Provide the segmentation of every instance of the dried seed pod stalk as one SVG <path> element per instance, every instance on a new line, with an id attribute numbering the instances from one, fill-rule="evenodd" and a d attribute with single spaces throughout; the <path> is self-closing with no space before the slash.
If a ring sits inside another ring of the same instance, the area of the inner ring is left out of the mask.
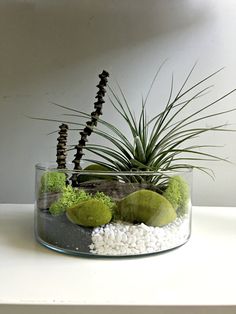
<path id="1" fill-rule="evenodd" d="M 58 142 L 57 147 L 57 159 L 56 161 L 58 166 L 56 167 L 59 169 L 65 169 L 66 167 L 66 155 L 67 157 L 66 149 L 68 130 L 68 125 L 63 123 L 59 127 L 59 136 L 57 139 Z"/>
<path id="2" fill-rule="evenodd" d="M 99 75 L 100 81 L 98 85 L 97 84 L 98 89 L 99 89 L 95 98 L 97 99 L 95 103 L 94 104 L 94 109 L 95 109 L 91 114 L 91 120 L 86 122 L 86 125 L 84 129 L 80 132 L 81 138 L 78 144 L 78 145 L 75 146 L 76 152 L 74 160 L 72 161 L 74 164 L 74 170 L 80 170 L 81 168 L 80 164 L 82 156 L 84 155 L 83 150 L 88 140 L 87 137 L 90 136 L 93 131 L 93 128 L 97 126 L 97 122 L 99 118 L 100 115 L 102 115 L 102 107 L 104 102 L 105 104 L 104 97 L 106 93 L 106 88 L 108 80 L 109 74 L 108 72 L 103 70 L 103 72 Z M 71 178 L 70 178 L 72 182 L 72 186 L 76 187 L 79 183 L 78 180 L 78 176 L 75 172 L 75 174 L 73 174 Z"/>

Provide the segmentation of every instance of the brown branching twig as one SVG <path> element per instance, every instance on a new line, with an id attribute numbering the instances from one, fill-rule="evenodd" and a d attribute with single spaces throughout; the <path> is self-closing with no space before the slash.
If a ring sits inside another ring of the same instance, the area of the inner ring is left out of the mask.
<path id="1" fill-rule="evenodd" d="M 57 161 L 56 159 L 58 169 L 65 169 L 66 167 L 66 155 L 67 155 L 66 151 L 67 139 L 68 125 L 63 123 L 59 126 L 60 130 L 58 133 L 59 133 L 59 137 L 57 139 L 58 142 L 57 147 Z"/>
<path id="2" fill-rule="evenodd" d="M 106 88 L 108 80 L 109 74 L 108 72 L 103 70 L 103 72 L 99 75 L 100 81 L 98 85 L 97 84 L 98 89 L 99 89 L 95 98 L 98 100 L 94 103 L 94 109 L 95 109 L 91 114 L 91 120 L 86 122 L 86 125 L 84 129 L 80 132 L 81 138 L 78 144 L 78 145 L 75 146 L 76 152 L 74 160 L 72 161 L 74 164 L 74 170 L 80 170 L 81 168 L 80 164 L 82 156 L 84 155 L 83 150 L 88 140 L 88 136 L 90 136 L 93 131 L 93 128 L 97 126 L 97 122 L 99 118 L 100 115 L 102 115 L 102 107 L 105 102 L 104 97 L 106 93 Z M 71 179 L 72 183 L 73 188 L 74 187 L 78 186 L 78 176 L 75 172 L 70 179 Z"/>

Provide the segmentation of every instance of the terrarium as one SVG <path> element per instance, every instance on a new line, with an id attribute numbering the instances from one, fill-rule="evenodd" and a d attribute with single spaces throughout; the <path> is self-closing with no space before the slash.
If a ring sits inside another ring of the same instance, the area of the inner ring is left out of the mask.
<path id="1" fill-rule="evenodd" d="M 232 91 L 211 102 L 196 107 L 195 102 L 207 92 L 210 87 L 200 87 L 219 71 L 210 75 L 188 88 L 186 87 L 193 68 L 179 90 L 174 95 L 173 78 L 169 96 L 162 110 L 153 114 L 147 111 L 147 100 L 157 75 L 158 71 L 146 96 L 142 100 L 138 117 L 133 112 L 121 88 L 119 88 L 119 96 L 108 84 L 109 73 L 105 70 L 100 74 L 94 110 L 91 114 L 70 107 L 54 104 L 67 111 L 66 116 L 73 120 L 68 121 L 45 118 L 40 119 L 59 123 L 56 157 L 56 163 L 44 163 L 36 165 L 35 233 L 37 240 L 46 247 L 66 254 L 93 256 L 138 256 L 163 252 L 180 246 L 187 242 L 191 234 L 191 198 L 192 170 L 196 169 L 212 176 L 211 170 L 195 163 L 206 160 L 223 160 L 223 158 L 211 154 L 208 150 L 212 145 L 197 145 L 190 141 L 206 132 L 226 131 L 226 124 L 207 126 L 198 126 L 203 120 L 227 113 L 234 109 L 205 114 L 205 112 L 234 91 Z M 101 116 L 108 87 L 110 93 L 109 102 L 123 122 L 120 127 Z M 79 144 L 68 144 L 69 131 L 79 132 Z M 74 150 L 75 154 L 71 163 L 67 161 L 69 152 Z M 101 139 L 101 144 L 94 144 L 92 140 L 95 136 Z M 124 132 L 121 127 L 127 125 L 129 132 Z M 194 104 L 192 111 L 185 110 Z"/>
<path id="2" fill-rule="evenodd" d="M 126 256 L 155 253 L 171 249 L 185 243 L 190 236 L 191 224 L 191 179 L 192 171 L 167 172 L 143 171 L 119 171 L 83 170 L 74 172 L 73 170 L 58 170 L 55 166 L 48 164 L 37 164 L 36 169 L 36 185 L 37 189 L 35 221 L 36 225 L 36 236 L 39 242 L 48 247 L 64 253 L 106 256 Z M 78 187 L 73 187 L 67 183 L 67 179 L 75 174 L 79 183 Z"/>

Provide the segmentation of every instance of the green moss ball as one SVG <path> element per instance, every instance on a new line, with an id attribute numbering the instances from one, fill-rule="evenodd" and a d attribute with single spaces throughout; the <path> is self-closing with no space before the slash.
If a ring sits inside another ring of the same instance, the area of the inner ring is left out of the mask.
<path id="1" fill-rule="evenodd" d="M 67 214 L 68 219 L 73 223 L 84 226 L 89 227 L 94 227 L 101 226 L 101 225 L 109 223 L 112 217 L 112 215 L 111 211 L 107 205 L 100 201 L 95 199 L 90 199 L 92 200 L 85 201 L 75 206 L 68 208 L 66 212 Z"/>
<path id="2" fill-rule="evenodd" d="M 171 204 L 167 199 L 158 193 L 148 190 L 143 189 L 135 192 L 122 199 L 117 205 L 118 215 L 123 221 L 144 223 L 151 226 L 162 226 L 167 224 L 173 221 L 176 217 L 176 213 Z"/>
<path id="3" fill-rule="evenodd" d="M 90 171 L 92 173 L 90 174 L 82 174 L 79 176 L 79 180 L 80 182 L 84 182 L 94 180 L 114 180 L 118 179 L 114 176 L 110 175 L 102 175 L 96 174 L 96 170 L 98 173 L 99 171 L 103 172 L 106 171 L 110 171 L 110 169 L 102 165 L 96 164 L 92 164 L 83 169 L 86 171 Z"/>

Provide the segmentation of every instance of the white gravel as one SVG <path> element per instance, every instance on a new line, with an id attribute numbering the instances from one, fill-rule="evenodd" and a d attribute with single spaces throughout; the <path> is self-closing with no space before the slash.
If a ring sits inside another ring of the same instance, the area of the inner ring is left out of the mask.
<path id="1" fill-rule="evenodd" d="M 143 223 L 134 225 L 129 223 L 121 222 L 114 222 L 94 229 L 92 233 L 92 243 L 90 246 L 90 252 L 94 254 L 107 255 L 134 255 L 151 253 L 163 251 L 180 245 L 186 242 L 188 238 L 190 230 L 189 223 L 189 216 L 178 218 L 176 218 L 174 222 L 162 227 L 156 227 L 148 226 Z"/>

